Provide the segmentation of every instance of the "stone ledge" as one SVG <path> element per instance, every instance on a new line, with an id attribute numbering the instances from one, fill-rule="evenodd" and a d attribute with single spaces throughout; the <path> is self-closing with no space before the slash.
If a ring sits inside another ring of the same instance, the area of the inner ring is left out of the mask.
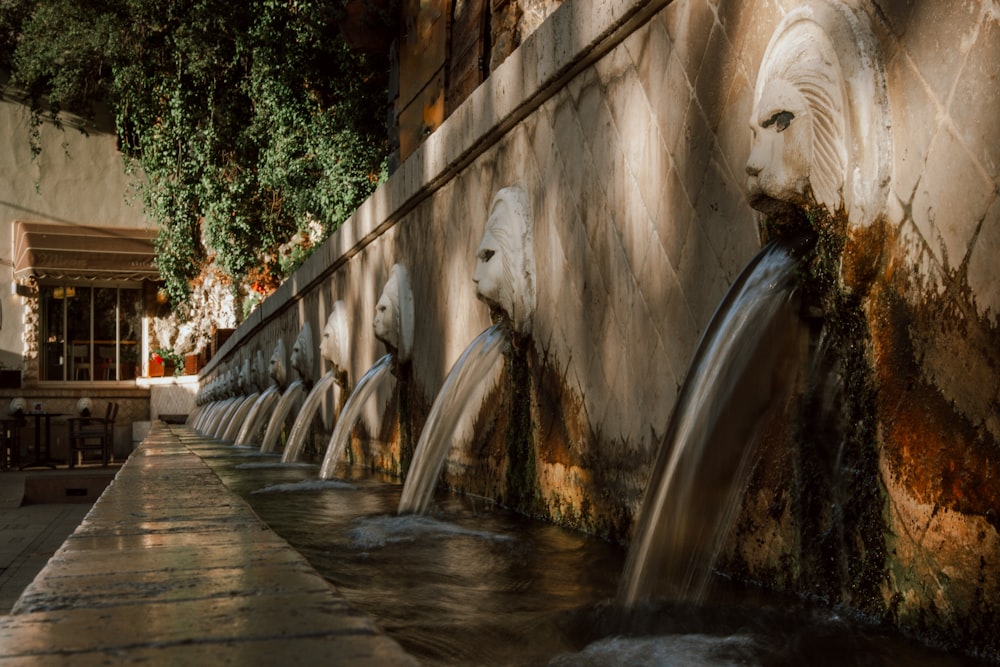
<path id="1" fill-rule="evenodd" d="M 201 459 L 185 447 L 166 424 L 158 422 L 78 528 L 23 593 L 10 616 L 0 617 L 0 663 L 24 661 L 83 664 L 148 660 L 156 664 L 294 664 L 417 665 L 396 642 L 384 635 L 371 618 L 351 608 L 302 556 L 264 525 L 244 501 L 230 492 Z"/>

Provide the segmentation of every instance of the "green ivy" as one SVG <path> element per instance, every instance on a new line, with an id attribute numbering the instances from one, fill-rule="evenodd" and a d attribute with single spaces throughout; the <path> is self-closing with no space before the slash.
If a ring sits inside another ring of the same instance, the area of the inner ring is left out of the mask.
<path id="1" fill-rule="evenodd" d="M 171 301 L 178 305 L 189 296 L 191 281 L 213 260 L 238 287 L 263 266 L 278 281 L 284 274 L 276 259 L 278 247 L 313 220 L 321 220 L 324 236 L 336 229 L 384 178 L 387 149 L 385 125 L 387 61 L 350 52 L 337 26 L 346 0 L 252 0 L 240 4 L 225 0 L 6 0 L 0 4 L 0 66 L 10 70 L 12 84 L 24 90 L 35 114 L 28 138 L 37 150 L 37 124 L 44 114 L 58 121 L 62 109 L 85 115 L 99 104 L 110 105 L 129 172 L 141 175 L 139 187 L 147 212 L 161 228 L 157 246 L 158 265 Z"/>

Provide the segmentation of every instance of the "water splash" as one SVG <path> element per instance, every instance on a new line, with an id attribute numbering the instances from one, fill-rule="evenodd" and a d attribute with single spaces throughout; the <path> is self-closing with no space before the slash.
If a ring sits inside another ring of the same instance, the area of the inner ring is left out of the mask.
<path id="1" fill-rule="evenodd" d="M 628 607 L 650 598 L 663 586 L 674 599 L 703 600 L 714 563 L 738 511 L 755 455 L 755 432 L 765 414 L 786 404 L 796 372 L 803 366 L 807 328 L 798 315 L 797 280 L 798 256 L 810 244 L 807 238 L 791 242 L 773 243 L 760 252 L 739 276 L 720 305 L 702 339 L 679 396 L 645 494 L 619 593 L 619 602 Z"/>
<path id="2" fill-rule="evenodd" d="M 303 403 L 289 434 L 281 461 L 288 463 L 296 461 L 300 455 L 306 439 L 311 430 L 314 415 L 334 384 L 334 371 L 327 371 L 314 385 Z"/>
<path id="3" fill-rule="evenodd" d="M 280 461 L 264 461 L 266 462 L 245 463 L 235 466 L 235 468 L 244 470 L 263 469 L 275 469 L 279 468 L 283 469 L 294 468 L 315 468 L 315 464 L 306 462 L 283 463 Z"/>
<path id="4" fill-rule="evenodd" d="M 754 637 L 747 635 L 729 635 L 719 636 L 697 633 L 643 637 L 610 637 L 594 643 L 579 653 L 557 656 L 549 663 L 550 667 L 592 667 L 627 664 L 633 667 L 657 667 L 663 665 L 683 665 L 687 667 L 722 667 L 760 664 L 760 656 L 763 652 Z"/>
<path id="5" fill-rule="evenodd" d="M 367 550 L 385 547 L 386 545 L 440 537 L 466 537 L 503 542 L 513 540 L 511 536 L 468 528 L 422 515 L 385 515 L 358 519 L 358 525 L 350 533 L 352 547 Z"/>
<path id="6" fill-rule="evenodd" d="M 271 493 L 291 493 L 332 490 L 356 490 L 357 486 L 349 483 L 337 480 L 326 480 L 310 479 L 296 482 L 277 484 L 267 486 L 250 492 L 253 495 Z"/>
<path id="7" fill-rule="evenodd" d="M 399 513 L 422 513 L 426 511 L 445 460 L 455 440 L 471 436 L 471 424 L 480 409 L 487 391 L 495 385 L 499 373 L 492 373 L 506 346 L 506 331 L 500 323 L 483 331 L 466 349 L 451 370 L 435 400 L 420 437 L 403 490 L 399 506 Z"/>
<path id="8" fill-rule="evenodd" d="M 391 370 L 394 359 L 392 354 L 386 354 L 370 368 L 360 380 L 348 399 L 338 420 L 329 442 L 319 474 L 321 479 L 329 479 L 333 477 L 333 473 L 342 454 L 346 448 L 350 433 L 368 399 L 379 385 L 383 377 Z"/>
<path id="9" fill-rule="evenodd" d="M 300 400 L 305 389 L 304 383 L 300 378 L 290 383 L 277 404 L 269 422 L 261 446 L 261 452 L 274 452 L 277 448 L 277 442 L 286 418 L 294 404 Z"/>

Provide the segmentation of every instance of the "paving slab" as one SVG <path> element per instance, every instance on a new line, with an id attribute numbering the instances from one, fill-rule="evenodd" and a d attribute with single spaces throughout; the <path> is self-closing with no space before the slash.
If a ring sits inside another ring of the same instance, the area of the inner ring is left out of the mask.
<path id="1" fill-rule="evenodd" d="M 15 665 L 168 664 L 252 664 L 414 665 L 418 664 L 367 615 L 352 608 L 305 559 L 265 525 L 182 441 L 183 429 L 157 422 L 82 522 L 20 596 L 10 615 L 0 617 L 0 667 Z"/>
<path id="2" fill-rule="evenodd" d="M 21 594 L 60 547 L 65 539 L 81 522 L 91 506 L 75 504 L 62 504 L 31 505 L 14 508 L 0 508 L 0 614 L 6 614 L 14 605 Z"/>

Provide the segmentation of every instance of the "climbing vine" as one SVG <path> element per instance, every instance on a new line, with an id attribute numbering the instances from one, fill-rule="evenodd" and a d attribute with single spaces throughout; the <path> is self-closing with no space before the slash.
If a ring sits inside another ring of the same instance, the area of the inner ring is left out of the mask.
<path id="1" fill-rule="evenodd" d="M 11 73 L 11 82 L 32 106 L 35 132 L 42 117 L 59 121 L 66 110 L 86 116 L 103 104 L 111 108 L 123 156 L 137 179 L 147 213 L 158 223 L 157 260 L 167 293 L 176 305 L 188 299 L 192 282 L 212 262 L 229 277 L 242 300 L 249 292 L 274 289 L 290 266 L 280 266 L 278 248 L 308 228 L 313 245 L 330 233 L 372 192 L 384 175 L 387 150 L 385 124 L 387 59 L 354 53 L 347 46 L 338 28 L 346 0 L 252 0 L 236 3 L 225 0 L 9 0 L 0 4 L 0 66 Z M 37 133 L 27 138 L 37 150 Z"/>

